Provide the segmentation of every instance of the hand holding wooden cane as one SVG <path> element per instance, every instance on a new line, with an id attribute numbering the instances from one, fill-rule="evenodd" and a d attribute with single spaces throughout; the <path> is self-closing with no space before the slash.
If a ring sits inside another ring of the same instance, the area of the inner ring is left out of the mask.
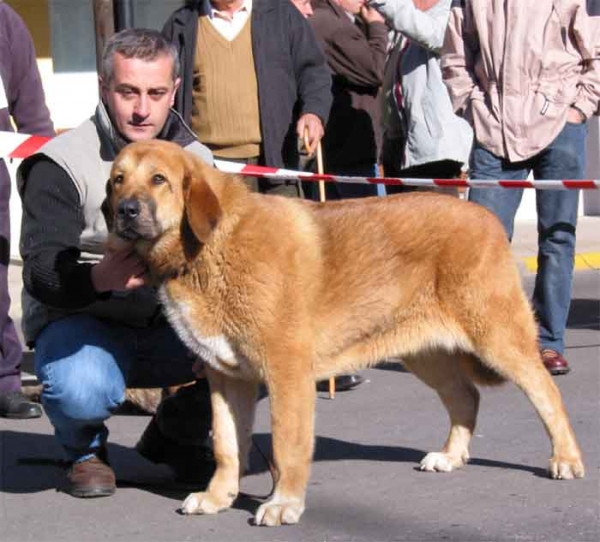
<path id="1" fill-rule="evenodd" d="M 324 173 L 321 142 L 319 141 L 316 148 L 317 160 L 317 172 L 321 175 Z M 323 180 L 319 180 L 319 201 L 323 203 L 326 199 L 325 184 Z M 331 400 L 335 398 L 335 377 L 329 377 L 329 396 Z M 310 145 L 307 128 L 304 129 L 304 145 L 307 152 L 310 152 Z"/>

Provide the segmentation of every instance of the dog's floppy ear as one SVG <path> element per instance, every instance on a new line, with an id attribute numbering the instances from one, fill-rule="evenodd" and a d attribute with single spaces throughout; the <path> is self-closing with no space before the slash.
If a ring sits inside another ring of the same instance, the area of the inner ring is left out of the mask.
<path id="1" fill-rule="evenodd" d="M 185 207 L 185 218 L 191 231 L 197 239 L 203 244 L 207 242 L 222 215 L 222 210 L 218 199 L 204 177 L 211 172 L 210 167 L 201 163 L 199 158 L 184 150 L 185 158 L 185 173 L 183 184 Z"/>
<path id="2" fill-rule="evenodd" d="M 106 181 L 106 196 L 101 205 L 101 210 L 105 219 L 108 231 L 110 232 L 113 230 L 114 222 L 114 218 L 110 202 L 112 191 L 112 186 L 110 178 Z"/>

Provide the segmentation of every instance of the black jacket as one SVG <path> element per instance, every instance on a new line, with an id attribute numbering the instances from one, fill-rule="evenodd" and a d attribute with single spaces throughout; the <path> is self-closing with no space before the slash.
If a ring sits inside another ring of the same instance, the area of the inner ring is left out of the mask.
<path id="1" fill-rule="evenodd" d="M 332 100 L 331 91 L 331 79 L 325 58 L 308 23 L 291 2 L 279 0 L 254 0 L 251 14 L 253 54 L 257 78 L 264 165 L 276 167 L 290 166 L 290 151 L 295 148 L 294 123 L 299 115 L 310 112 L 319 116 L 325 126 L 327 122 Z M 178 9 L 164 25 L 163 34 L 178 47 L 182 68 L 182 81 L 175 100 L 175 106 L 189 125 L 191 121 L 194 59 L 198 17 L 205 14 L 202 0 Z"/>

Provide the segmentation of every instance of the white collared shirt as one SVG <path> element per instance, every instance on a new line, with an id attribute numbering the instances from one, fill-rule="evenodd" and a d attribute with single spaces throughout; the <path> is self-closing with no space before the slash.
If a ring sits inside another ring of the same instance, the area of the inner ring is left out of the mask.
<path id="1" fill-rule="evenodd" d="M 232 41 L 238 34 L 244 26 L 250 16 L 252 8 L 252 0 L 244 0 L 243 4 L 230 16 L 228 13 L 216 10 L 209 0 L 204 0 L 205 4 L 205 10 L 208 14 L 209 20 L 215 29 L 228 41 Z"/>

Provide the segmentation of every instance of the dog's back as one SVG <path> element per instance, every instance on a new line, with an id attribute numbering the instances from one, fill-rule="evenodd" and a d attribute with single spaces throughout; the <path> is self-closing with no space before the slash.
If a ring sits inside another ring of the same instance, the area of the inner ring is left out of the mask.
<path id="1" fill-rule="evenodd" d="M 378 361 L 385 357 L 400 356 L 427 348 L 457 349 L 472 352 L 479 335 L 490 325 L 504 325 L 503 317 L 520 317 L 525 328 L 532 329 L 534 323 L 529 307 L 520 287 L 520 279 L 502 226 L 494 216 L 482 207 L 447 196 L 427 193 L 413 193 L 381 199 L 376 198 L 315 205 L 312 212 L 319 231 L 317 242 L 321 249 L 321 276 L 316 277 L 319 287 L 312 290 L 314 297 L 313 318 L 318 358 L 338 358 L 334 366 Z M 325 365 L 331 370 L 331 361 L 324 361 Z"/>

